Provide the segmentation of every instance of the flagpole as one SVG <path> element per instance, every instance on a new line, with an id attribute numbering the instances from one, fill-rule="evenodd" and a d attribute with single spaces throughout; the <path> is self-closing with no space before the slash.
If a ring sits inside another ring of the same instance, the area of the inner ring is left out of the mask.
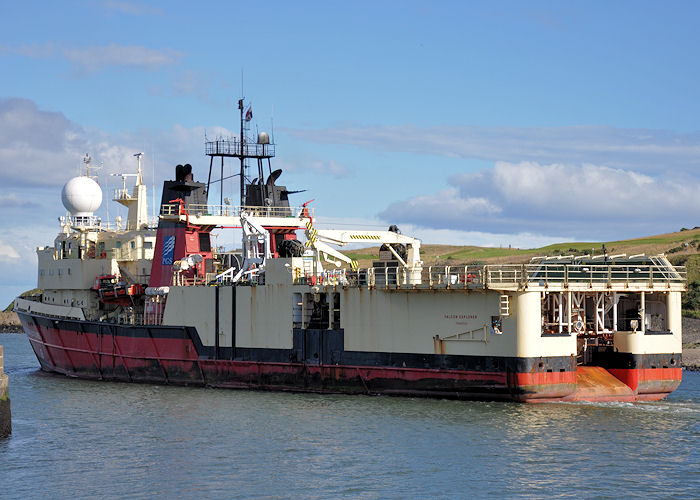
<path id="1" fill-rule="evenodd" d="M 245 164 L 244 166 L 245 158 L 244 145 L 245 141 L 244 134 L 244 130 L 243 99 L 239 99 L 240 121 L 240 141 L 241 153 L 240 160 L 241 164 L 240 171 L 240 193 L 241 207 L 245 206 Z"/>

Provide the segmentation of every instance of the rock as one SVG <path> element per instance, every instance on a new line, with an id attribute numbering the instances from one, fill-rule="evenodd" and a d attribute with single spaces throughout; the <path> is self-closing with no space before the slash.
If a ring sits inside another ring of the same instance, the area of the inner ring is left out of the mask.
<path id="1" fill-rule="evenodd" d="M 5 328 L 10 327 L 21 327 L 21 324 L 17 315 L 15 312 L 7 311 L 0 311 L 0 329 L 1 327 L 3 332 Z"/>

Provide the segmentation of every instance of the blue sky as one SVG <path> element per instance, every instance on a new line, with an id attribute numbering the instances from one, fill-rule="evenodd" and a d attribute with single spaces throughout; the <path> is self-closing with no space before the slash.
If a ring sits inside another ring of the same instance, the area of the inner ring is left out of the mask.
<path id="1" fill-rule="evenodd" d="M 320 224 L 383 226 L 393 222 L 429 243 L 535 246 L 556 241 L 622 239 L 699 226 L 700 153 L 699 6 L 696 2 L 338 2 L 157 2 L 93 0 L 54 2 L 5 2 L 0 9 L 0 172 L 4 179 L 0 202 L 4 215 L 0 221 L 0 304 L 8 303 L 16 292 L 34 286 L 36 278 L 34 247 L 51 243 L 58 228 L 56 218 L 65 212 L 60 202 L 60 186 L 78 172 L 85 152 L 104 165 L 99 178 L 105 193 L 118 185 L 111 173 L 134 169 L 133 152 L 146 151 L 147 179 L 156 178 L 157 193 L 176 163 L 192 163 L 197 178 L 205 179 L 209 162 L 203 153 L 204 135 L 231 134 L 237 129 L 236 103 L 241 93 L 253 104 L 256 128 L 273 131 L 284 185 L 309 191 L 295 196 L 299 203 L 313 198 Z"/>

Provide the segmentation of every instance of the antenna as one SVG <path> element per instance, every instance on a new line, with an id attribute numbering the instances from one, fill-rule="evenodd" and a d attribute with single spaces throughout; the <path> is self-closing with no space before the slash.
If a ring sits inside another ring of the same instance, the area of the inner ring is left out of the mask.
<path id="1" fill-rule="evenodd" d="M 86 153 L 82 160 L 85 165 L 86 171 L 86 177 L 91 178 L 95 178 L 96 180 L 97 176 L 96 175 L 92 176 L 90 174 L 91 165 L 92 161 L 92 158 L 89 153 Z M 102 168 L 102 165 L 98 167 L 94 166 L 91 168 L 94 170 L 98 170 Z"/>
<path id="2" fill-rule="evenodd" d="M 144 154 L 143 152 L 142 152 L 140 152 L 133 155 L 133 156 L 137 158 L 138 165 L 137 176 L 136 185 L 140 185 L 143 183 L 142 180 L 141 158 Z"/>
<path id="3" fill-rule="evenodd" d="M 156 214 L 155 210 L 156 210 L 155 187 L 155 151 L 152 145 L 152 153 L 153 157 L 152 166 L 152 221 L 156 221 Z"/>

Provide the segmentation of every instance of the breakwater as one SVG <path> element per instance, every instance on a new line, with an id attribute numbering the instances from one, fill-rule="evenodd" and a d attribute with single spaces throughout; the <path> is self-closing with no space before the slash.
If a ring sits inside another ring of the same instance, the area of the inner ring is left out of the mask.
<path id="1" fill-rule="evenodd" d="M 9 377 L 4 372 L 4 347 L 0 344 L 0 438 L 4 437 L 10 434 L 11 430 L 11 416 L 9 392 Z"/>

